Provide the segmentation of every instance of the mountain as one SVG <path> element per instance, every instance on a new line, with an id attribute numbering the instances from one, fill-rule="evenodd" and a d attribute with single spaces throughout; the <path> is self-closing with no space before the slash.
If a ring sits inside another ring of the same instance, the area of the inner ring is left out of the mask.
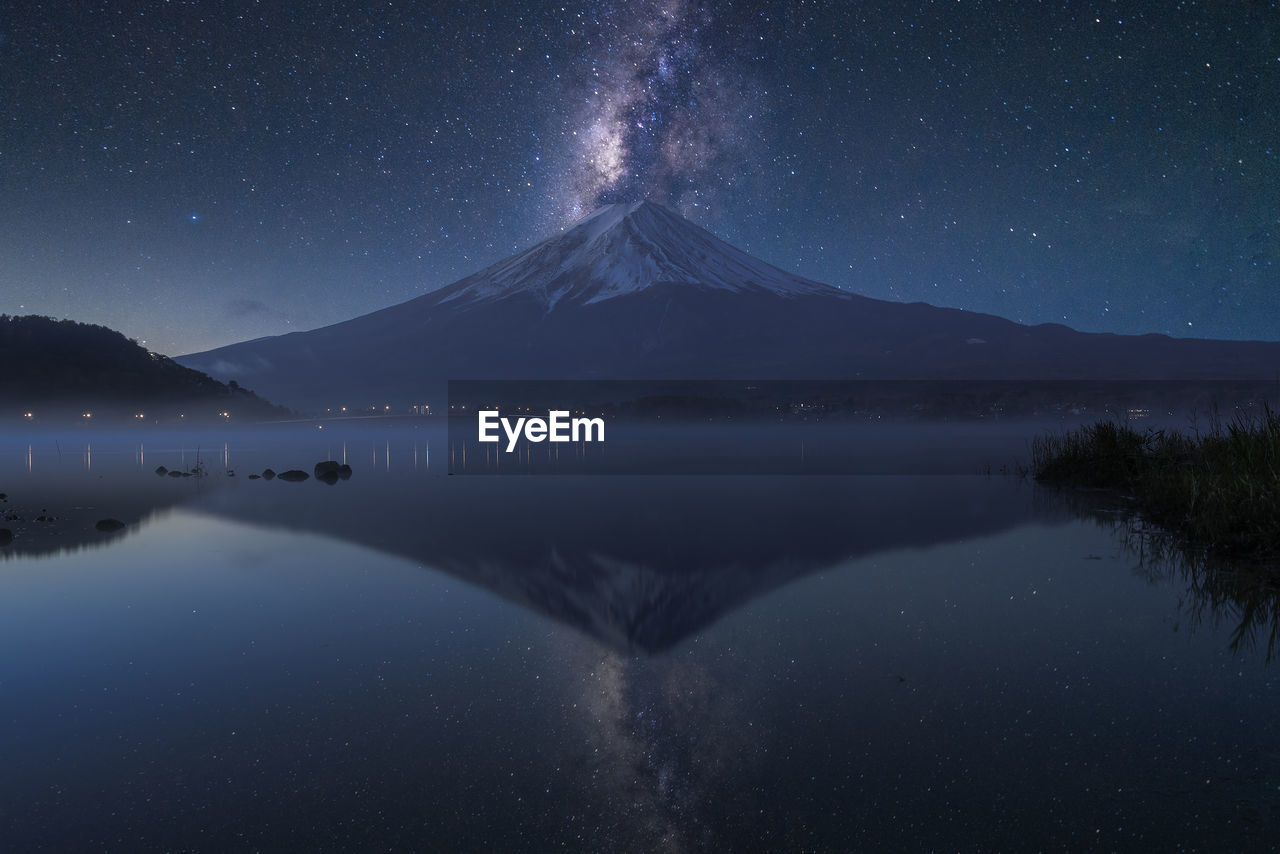
<path id="1" fill-rule="evenodd" d="M 180 358 L 181 363 L 224 379 L 234 379 L 293 406 L 309 408 L 402 406 L 440 398 L 449 379 L 1049 379 L 1274 379 L 1280 370 L 1280 343 L 1219 341 L 1082 333 L 1054 323 L 1030 327 L 990 315 L 871 299 L 786 273 L 735 248 L 669 210 L 649 202 L 606 206 L 557 236 L 446 287 L 404 303 L 320 329 L 241 343 Z"/>
<path id="2" fill-rule="evenodd" d="M 283 417 L 288 411 L 270 404 L 234 383 L 224 384 L 161 355 L 150 352 L 118 332 L 102 326 L 36 316 L 0 316 L 0 418 L 41 418 L 69 416 L 79 419 L 88 411 L 99 421 L 104 417 L 147 415 L 147 420 L 176 419 L 181 412 L 185 420 L 229 417 L 259 419 Z"/>

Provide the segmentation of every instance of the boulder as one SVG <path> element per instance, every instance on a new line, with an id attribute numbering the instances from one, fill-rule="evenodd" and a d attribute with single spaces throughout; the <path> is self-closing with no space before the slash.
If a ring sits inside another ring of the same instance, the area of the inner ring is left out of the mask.
<path id="1" fill-rule="evenodd" d="M 262 476 L 258 474 L 249 474 L 248 479 L 252 480 L 257 479 L 261 479 Z"/>
<path id="2" fill-rule="evenodd" d="M 332 460 L 316 463 L 314 470 L 314 474 L 317 479 L 322 479 L 329 483 L 328 475 L 332 474 L 335 479 L 347 480 L 351 477 L 352 471 L 351 466 Z"/>
<path id="3" fill-rule="evenodd" d="M 165 466 L 161 465 L 155 469 L 155 474 L 158 476 L 163 476 L 169 473 L 169 470 Z"/>
<path id="4" fill-rule="evenodd" d="M 185 476 L 183 472 L 176 470 L 169 470 L 166 474 L 170 477 L 176 478 Z"/>
<path id="5" fill-rule="evenodd" d="M 278 475 L 278 478 L 287 482 L 301 482 L 311 478 L 306 472 L 299 470 L 289 470 Z"/>
<path id="6" fill-rule="evenodd" d="M 112 518 L 106 518 L 98 521 L 95 525 L 95 529 L 100 532 L 108 533 L 120 530 L 126 527 L 125 523 L 119 520 Z"/>
<path id="7" fill-rule="evenodd" d="M 262 478 L 268 480 L 268 481 L 273 479 L 276 477 L 276 473 L 272 469 L 268 468 L 262 472 Z"/>
<path id="8" fill-rule="evenodd" d="M 331 486 L 336 484 L 340 478 L 337 472 L 330 470 L 316 476 L 317 480 Z"/>
<path id="9" fill-rule="evenodd" d="M 341 465 L 338 461 L 331 460 L 316 463 L 314 467 L 314 473 L 315 477 L 319 478 L 324 474 L 331 472 L 336 474 Z"/>

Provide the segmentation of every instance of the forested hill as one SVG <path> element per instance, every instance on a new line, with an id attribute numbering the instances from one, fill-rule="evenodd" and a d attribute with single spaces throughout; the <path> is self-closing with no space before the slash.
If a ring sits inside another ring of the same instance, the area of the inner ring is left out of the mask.
<path id="1" fill-rule="evenodd" d="M 148 420 L 223 418 L 258 420 L 286 417 L 290 411 L 273 405 L 235 383 L 224 384 L 199 371 L 183 367 L 167 357 L 150 352 L 132 340 L 107 327 L 45 317 L 0 315 L 0 419 L 62 415 L 143 416 Z"/>

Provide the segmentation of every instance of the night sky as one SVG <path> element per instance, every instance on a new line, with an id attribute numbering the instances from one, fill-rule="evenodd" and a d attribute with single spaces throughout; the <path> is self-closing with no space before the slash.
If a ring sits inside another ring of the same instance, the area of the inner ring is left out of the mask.
<path id="1" fill-rule="evenodd" d="M 600 203 L 646 197 L 670 206 L 738 246 L 784 269 L 874 297 L 959 307 L 1032 323 L 1055 321 L 1090 331 L 1280 340 L 1280 4 L 1265 2 L 1011 2 L 695 4 L 657 2 L 573 4 L 174 2 L 9 4 L 0 9 L 0 312 L 43 314 L 104 323 L 171 355 L 339 321 L 434 290 L 561 229 Z"/>

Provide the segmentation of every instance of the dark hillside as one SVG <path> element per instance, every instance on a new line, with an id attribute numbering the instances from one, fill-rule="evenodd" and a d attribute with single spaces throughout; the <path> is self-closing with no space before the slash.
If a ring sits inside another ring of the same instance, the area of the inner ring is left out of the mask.
<path id="1" fill-rule="evenodd" d="M 0 316 L 0 418 L 22 417 L 31 410 L 41 415 L 90 411 L 96 415 L 134 415 L 146 411 L 148 419 L 170 419 L 182 413 L 187 419 L 231 417 L 256 420 L 285 417 L 289 411 L 273 405 L 234 383 L 224 384 L 203 373 L 182 366 L 163 355 L 150 352 L 118 332 L 102 326 L 38 316 Z"/>

